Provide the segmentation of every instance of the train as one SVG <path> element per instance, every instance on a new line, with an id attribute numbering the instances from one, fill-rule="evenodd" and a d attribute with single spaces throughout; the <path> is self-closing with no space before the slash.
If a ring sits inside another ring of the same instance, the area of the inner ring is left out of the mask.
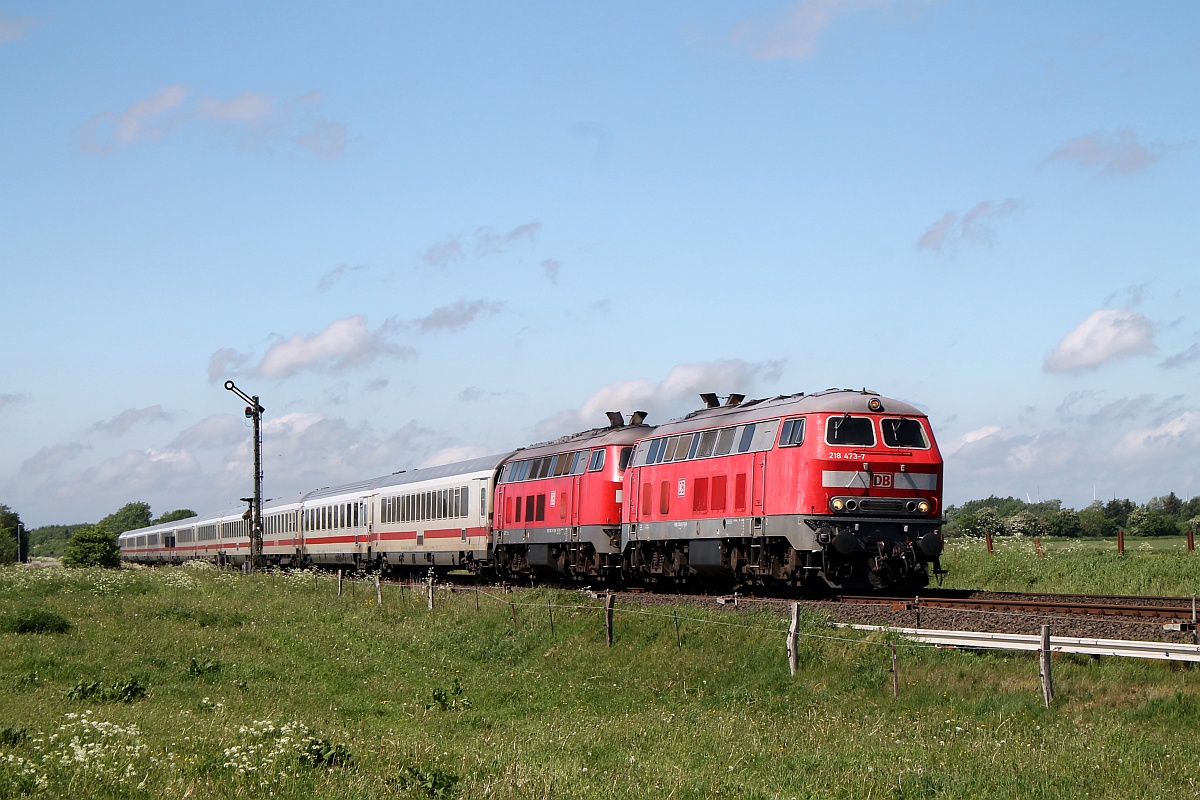
<path id="1" fill-rule="evenodd" d="M 915 591 L 941 575 L 943 462 L 928 417 L 913 405 L 867 390 L 831 389 L 752 400 L 740 395 L 701 394 L 703 407 L 658 426 L 646 424 L 646 412 L 607 412 L 608 425 L 502 453 L 449 464 L 413 469 L 264 502 L 262 510 L 262 553 L 265 564 L 283 568 L 321 567 L 379 571 L 389 575 L 468 572 L 485 579 L 523 581 L 539 577 L 590 583 L 723 583 L 735 585 Z M 179 563 L 195 559 L 243 567 L 250 559 L 250 515 L 241 508 L 128 531 L 118 537 L 123 560 L 135 563 Z"/>

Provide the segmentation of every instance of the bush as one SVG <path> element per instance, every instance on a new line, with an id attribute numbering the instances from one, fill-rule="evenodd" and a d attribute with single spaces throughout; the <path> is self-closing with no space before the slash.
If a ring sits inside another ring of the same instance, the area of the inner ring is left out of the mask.
<path id="1" fill-rule="evenodd" d="M 108 568 L 120 568 L 121 564 L 117 535 L 102 524 L 82 528 L 73 535 L 68 543 L 62 558 L 62 565 L 69 567 L 89 567 L 96 566 Z"/>
<path id="2" fill-rule="evenodd" d="M 72 626 L 68 620 L 56 613 L 43 609 L 25 609 L 5 619 L 0 626 L 5 632 L 19 634 L 66 633 Z"/>

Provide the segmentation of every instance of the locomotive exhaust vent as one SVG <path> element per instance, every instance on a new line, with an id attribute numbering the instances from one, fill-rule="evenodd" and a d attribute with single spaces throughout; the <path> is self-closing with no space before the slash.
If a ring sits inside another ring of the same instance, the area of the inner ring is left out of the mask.
<path id="1" fill-rule="evenodd" d="M 630 416 L 629 425 L 634 426 L 641 425 L 649 413 L 645 411 L 636 411 Z"/>
<path id="2" fill-rule="evenodd" d="M 619 411 L 611 411 L 605 412 L 610 422 L 610 427 L 615 428 L 623 427 L 625 423 L 623 416 Z"/>
<path id="3" fill-rule="evenodd" d="M 699 395 L 704 404 L 706 409 L 711 409 L 720 407 L 720 402 L 718 396 L 714 393 L 703 393 Z"/>
<path id="4" fill-rule="evenodd" d="M 725 404 L 728 407 L 739 405 L 745 398 L 745 394 L 730 393 Z"/>

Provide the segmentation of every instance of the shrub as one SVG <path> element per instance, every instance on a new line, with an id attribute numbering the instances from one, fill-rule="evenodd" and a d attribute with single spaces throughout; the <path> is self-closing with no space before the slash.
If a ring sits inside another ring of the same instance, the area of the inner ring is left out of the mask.
<path id="1" fill-rule="evenodd" d="M 99 681 L 82 681 L 78 683 L 67 692 L 66 697 L 70 700 L 93 700 L 97 702 L 107 702 L 112 701 L 129 703 L 136 699 L 146 697 L 146 688 L 137 678 L 130 678 L 117 681 L 105 688 Z"/>
<path id="2" fill-rule="evenodd" d="M 62 558 L 62 565 L 69 567 L 91 567 L 120 568 L 121 564 L 117 535 L 104 525 L 99 524 L 82 528 L 73 535 L 68 543 Z"/>
<path id="3" fill-rule="evenodd" d="M 5 632 L 19 634 L 66 633 L 72 626 L 68 620 L 57 613 L 43 609 L 32 608 L 20 611 L 5 620 L 0 625 Z"/>

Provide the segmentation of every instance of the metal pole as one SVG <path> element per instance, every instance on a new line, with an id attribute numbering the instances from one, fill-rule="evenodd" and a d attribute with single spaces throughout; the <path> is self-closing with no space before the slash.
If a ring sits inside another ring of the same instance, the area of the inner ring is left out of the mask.
<path id="1" fill-rule="evenodd" d="M 259 571 L 263 568 L 262 483 L 263 476 L 261 458 L 261 418 L 266 409 L 261 406 L 258 395 L 248 396 L 236 386 L 232 380 L 226 380 L 224 387 L 238 396 L 248 404 L 245 415 L 253 421 L 254 449 L 254 490 L 252 498 L 242 498 L 251 502 L 251 512 L 249 537 L 250 541 L 250 557 L 251 571 Z"/>

